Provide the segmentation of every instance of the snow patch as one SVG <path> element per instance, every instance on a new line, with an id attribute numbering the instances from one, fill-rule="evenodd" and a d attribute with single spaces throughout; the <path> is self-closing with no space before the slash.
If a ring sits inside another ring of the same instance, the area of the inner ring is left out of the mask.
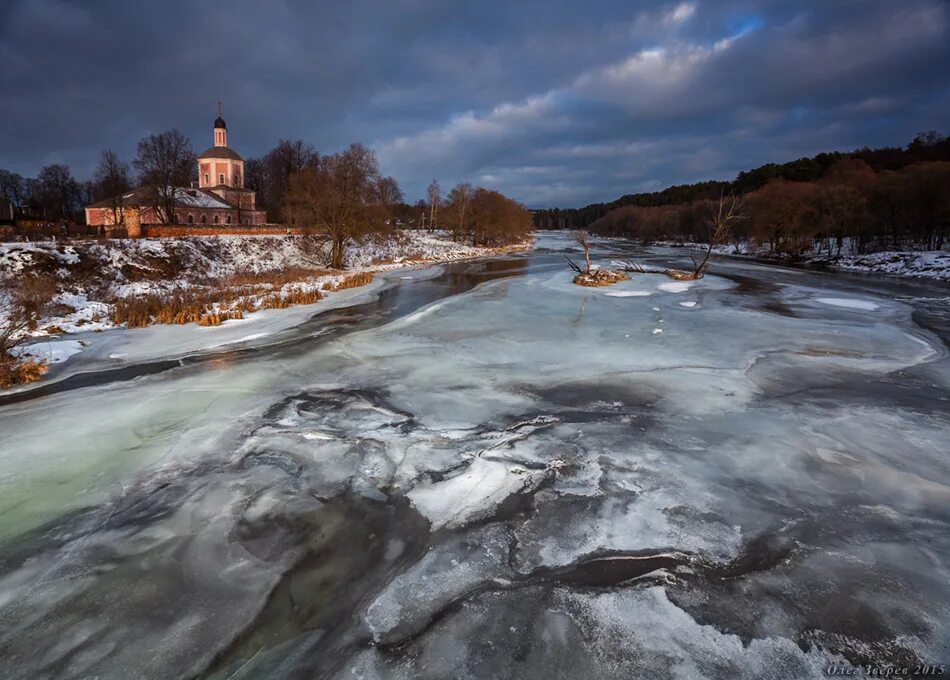
<path id="1" fill-rule="evenodd" d="M 831 306 L 854 309 L 869 311 L 875 311 L 880 307 L 875 303 L 867 300 L 844 298 L 818 298 L 816 302 Z"/>
<path id="2" fill-rule="evenodd" d="M 85 345 L 80 340 L 61 340 L 35 343 L 14 348 L 13 353 L 22 358 L 29 358 L 51 364 L 62 363 L 72 356 L 82 351 Z"/>

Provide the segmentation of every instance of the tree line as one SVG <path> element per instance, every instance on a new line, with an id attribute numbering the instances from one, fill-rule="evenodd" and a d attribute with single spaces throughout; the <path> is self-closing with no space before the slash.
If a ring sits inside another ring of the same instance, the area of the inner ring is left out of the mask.
<path id="1" fill-rule="evenodd" d="M 160 218 L 167 222 L 173 215 L 173 194 L 169 187 L 188 186 L 197 178 L 197 161 L 189 139 L 176 130 L 170 130 L 162 133 L 150 135 L 139 142 L 136 157 L 131 164 L 122 160 L 116 152 L 110 149 L 102 150 L 91 180 L 81 181 L 75 178 L 67 164 L 51 164 L 43 167 L 35 178 L 24 178 L 19 174 L 0 168 L 0 196 L 7 198 L 26 216 L 47 221 L 81 223 L 84 219 L 84 207 L 95 202 L 111 200 L 117 224 L 121 223 L 121 196 L 137 186 L 153 187 Z"/>
<path id="2" fill-rule="evenodd" d="M 288 173 L 280 205 L 281 215 L 290 223 L 326 240 L 329 246 L 328 265 L 342 268 L 348 244 L 370 233 L 386 231 L 394 227 L 444 229 L 451 232 L 455 240 L 482 246 L 507 244 L 524 240 L 534 227 L 531 214 L 525 207 L 498 192 L 462 183 L 454 187 L 444 199 L 438 182 L 434 180 L 427 189 L 427 198 L 413 208 L 404 202 L 403 195 L 394 177 L 381 177 L 375 153 L 360 144 L 353 144 L 343 152 L 328 156 L 313 156 L 307 166 Z M 418 222 L 411 216 L 418 214 Z"/>
<path id="3" fill-rule="evenodd" d="M 950 225 L 950 138 L 932 132 L 919 135 L 905 148 L 864 149 L 850 153 L 827 153 L 785 164 L 769 164 L 739 174 L 734 182 L 709 182 L 671 187 L 661 192 L 628 195 L 610 204 L 599 204 L 575 210 L 544 210 L 533 213 L 538 228 L 574 228 L 583 226 L 599 234 L 635 237 L 647 241 L 666 239 L 689 241 L 705 240 L 704 221 L 721 195 L 742 196 L 744 219 L 731 226 L 731 239 L 736 242 L 751 240 L 767 245 L 771 251 L 793 254 L 817 247 L 839 254 L 845 242 L 854 253 L 916 247 L 943 248 Z"/>
<path id="4" fill-rule="evenodd" d="M 357 143 L 336 154 L 322 155 L 304 140 L 282 140 L 262 157 L 245 160 L 244 187 L 256 191 L 259 209 L 266 210 L 269 222 L 294 225 L 329 239 L 332 266 L 341 266 L 345 248 L 352 238 L 397 227 L 449 230 L 455 239 L 484 247 L 522 241 L 534 227 L 531 214 L 525 207 L 496 191 L 460 182 L 444 198 L 437 180 L 430 184 L 423 199 L 413 205 L 408 204 L 396 178 L 381 175 L 374 151 Z M 197 159 L 189 138 L 174 129 L 144 137 L 138 144 L 136 157 L 130 165 L 109 149 L 102 152 L 92 180 L 83 183 L 75 179 L 67 166 L 58 164 L 44 167 L 34 179 L 0 169 L 0 193 L 33 217 L 53 221 L 82 222 L 84 206 L 100 201 L 110 201 L 116 224 L 122 224 L 122 195 L 135 187 L 149 188 L 159 221 L 169 224 L 175 220 L 175 187 L 190 187 L 197 179 Z"/>

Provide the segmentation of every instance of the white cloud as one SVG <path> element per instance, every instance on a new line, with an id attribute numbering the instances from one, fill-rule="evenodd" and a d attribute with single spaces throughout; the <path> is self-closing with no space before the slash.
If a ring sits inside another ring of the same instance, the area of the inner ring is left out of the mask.
<path id="1" fill-rule="evenodd" d="M 695 13 L 696 9 L 696 5 L 692 3 L 684 2 L 679 4 L 666 14 L 663 21 L 668 25 L 677 25 L 683 23 L 691 18 Z"/>

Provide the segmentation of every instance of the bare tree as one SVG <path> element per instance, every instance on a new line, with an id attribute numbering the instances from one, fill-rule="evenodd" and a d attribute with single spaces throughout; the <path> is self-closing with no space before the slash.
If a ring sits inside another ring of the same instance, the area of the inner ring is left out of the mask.
<path id="1" fill-rule="evenodd" d="M 17 207 L 21 206 L 26 197 L 26 184 L 23 177 L 16 173 L 0 169 L 0 195 L 10 200 Z"/>
<path id="2" fill-rule="evenodd" d="M 571 239 L 583 248 L 586 266 L 583 272 L 575 265 L 571 263 L 573 268 L 580 273 L 589 275 L 591 270 L 590 257 L 590 238 L 588 232 L 584 231 L 573 231 L 570 235 Z"/>
<path id="3" fill-rule="evenodd" d="M 11 275 L 0 276 L 0 359 L 8 357 L 12 349 L 27 339 L 26 332 L 34 328 L 39 320 L 44 314 L 55 292 L 55 286 L 51 279 L 34 275 L 26 275 L 15 277 Z"/>
<path id="4" fill-rule="evenodd" d="M 473 193 L 471 201 L 471 228 L 473 245 L 498 245 L 523 241 L 534 228 L 531 214 L 524 206 L 496 191 L 477 187 Z"/>
<path id="5" fill-rule="evenodd" d="M 449 192 L 448 197 L 449 204 L 447 208 L 451 220 L 454 240 L 459 241 L 469 232 L 471 217 L 471 206 L 475 191 L 471 184 L 465 183 L 459 183 Z"/>
<path id="6" fill-rule="evenodd" d="M 429 229 L 432 230 L 436 228 L 437 211 L 441 203 L 441 189 L 437 180 L 433 179 L 427 189 L 427 196 L 430 214 L 429 225 Z"/>
<path id="7" fill-rule="evenodd" d="M 314 147 L 300 139 L 294 141 L 281 139 L 276 146 L 262 158 L 259 169 L 255 167 L 246 172 L 246 176 L 252 171 L 260 175 L 252 180 L 260 186 L 249 187 L 260 192 L 268 211 L 268 218 L 275 223 L 287 220 L 288 216 L 283 211 L 290 176 L 307 168 L 312 168 L 318 165 L 320 157 Z"/>
<path id="8" fill-rule="evenodd" d="M 703 277 L 708 267 L 708 262 L 712 251 L 715 246 L 724 244 L 728 242 L 733 224 L 741 218 L 741 200 L 734 195 L 725 196 L 721 194 L 717 205 L 714 209 L 712 214 L 705 222 L 709 236 L 709 241 L 702 259 L 690 254 L 694 267 L 692 274 L 692 279 L 698 279 Z"/>
<path id="9" fill-rule="evenodd" d="M 384 219 L 391 222 L 394 217 L 396 206 L 404 201 L 404 196 L 395 177 L 388 176 L 380 178 L 377 184 L 377 200 L 384 212 Z"/>
<path id="10" fill-rule="evenodd" d="M 370 231 L 384 228 L 384 212 L 379 203 L 379 176 L 377 159 L 374 153 L 361 144 L 353 144 L 345 151 L 335 155 L 322 157 L 315 167 L 306 168 L 291 175 L 284 207 L 296 225 L 315 231 L 316 236 L 326 236 L 330 242 L 329 267 L 343 268 L 346 249 L 350 241 Z"/>
<path id="11" fill-rule="evenodd" d="M 52 164 L 42 168 L 38 174 L 35 186 L 35 198 L 43 208 L 47 219 L 53 219 L 74 220 L 80 198 L 80 185 L 73 177 L 69 168 L 61 164 Z"/>
<path id="12" fill-rule="evenodd" d="M 163 223 L 168 224 L 174 222 L 176 218 L 175 208 L 177 187 L 188 186 L 197 170 L 196 158 L 189 139 L 177 130 L 173 129 L 156 135 L 151 135 L 141 140 L 138 145 L 138 154 L 134 164 L 139 173 L 141 183 L 150 187 L 155 194 L 157 218 Z"/>
<path id="13" fill-rule="evenodd" d="M 121 224 L 124 220 L 122 208 L 122 195 L 131 188 L 128 164 L 120 160 L 117 154 L 109 148 L 102 151 L 94 176 L 94 200 L 108 200 L 112 213 L 112 225 Z"/>

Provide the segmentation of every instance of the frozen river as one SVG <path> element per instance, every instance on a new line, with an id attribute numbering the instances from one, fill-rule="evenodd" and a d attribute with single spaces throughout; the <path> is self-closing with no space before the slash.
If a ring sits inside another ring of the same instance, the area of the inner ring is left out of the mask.
<path id="1" fill-rule="evenodd" d="M 647 274 L 602 290 L 574 286 L 562 252 L 570 246 L 564 235 L 544 234 L 530 253 L 415 272 L 393 272 L 385 285 L 352 294 L 355 306 L 324 312 L 289 329 L 246 334 L 211 349 L 163 351 L 164 329 L 102 333 L 39 391 L 0 396 L 0 678 L 75 678 L 822 678 L 829 665 L 950 663 L 950 292 L 946 285 L 826 274 L 719 259 L 705 280 L 686 284 Z M 594 262 L 633 257 L 645 263 L 675 264 L 669 252 L 638 253 L 621 241 L 599 242 Z"/>

